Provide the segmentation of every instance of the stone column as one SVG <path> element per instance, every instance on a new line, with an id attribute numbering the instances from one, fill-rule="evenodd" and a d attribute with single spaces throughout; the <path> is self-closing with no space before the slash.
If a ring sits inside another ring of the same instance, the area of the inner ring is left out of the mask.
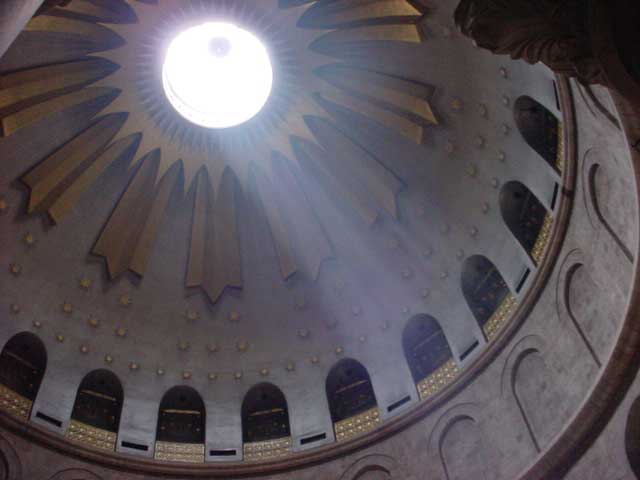
<path id="1" fill-rule="evenodd" d="M 4 55 L 12 43 L 28 22 L 36 12 L 43 2 L 43 0 L 0 0 L 0 58 Z"/>

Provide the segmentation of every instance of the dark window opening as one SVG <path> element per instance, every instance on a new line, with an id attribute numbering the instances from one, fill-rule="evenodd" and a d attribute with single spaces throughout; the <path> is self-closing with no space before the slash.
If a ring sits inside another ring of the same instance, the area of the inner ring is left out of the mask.
<path id="1" fill-rule="evenodd" d="M 116 375 L 107 370 L 97 370 L 90 373 L 84 378 L 79 387 L 73 409 L 71 419 L 104 430 L 117 433 L 119 425 L 124 395 L 122 386 Z"/>
<path id="2" fill-rule="evenodd" d="M 515 101 L 514 110 L 514 115 L 516 124 L 526 142 L 550 165 L 557 171 L 557 162 L 559 142 L 559 129 L 561 124 L 555 116 L 546 108 L 538 102 L 527 96 L 522 96 Z"/>
<path id="3" fill-rule="evenodd" d="M 24 332 L 15 335 L 6 343 L 0 355 L 0 383 L 9 389 L 33 402 L 37 395 L 46 368 L 47 358 L 45 346 L 38 337 L 28 332 Z"/>
<path id="4" fill-rule="evenodd" d="M 447 362 L 452 356 L 450 348 L 443 331 L 436 319 L 431 316 L 422 313 L 411 318 L 404 330 L 403 335 L 403 350 L 415 383 L 419 382 L 427 377 Z"/>
<path id="5" fill-rule="evenodd" d="M 482 329 L 493 314 L 500 306 L 510 292 L 508 287 L 502 276 L 493 263 L 485 257 L 477 255 L 471 257 L 466 260 L 463 268 L 461 281 L 463 294 L 474 316 Z"/>
<path id="6" fill-rule="evenodd" d="M 157 429 L 156 440 L 161 442 L 174 443 L 205 444 L 206 413 L 204 403 L 199 393 L 190 387 L 180 386 L 170 389 L 164 396 L 160 405 Z"/>
<path id="7" fill-rule="evenodd" d="M 533 193 L 522 183 L 516 181 L 512 181 L 505 184 L 501 190 L 500 199 L 500 207 L 502 216 L 506 224 L 512 233 L 528 254 L 531 254 L 542 230 L 548 213 L 547 210 Z"/>
<path id="8" fill-rule="evenodd" d="M 332 419 L 334 423 L 344 420 L 376 407 L 377 403 L 369 374 L 363 365 L 352 359 L 343 359 L 334 366 L 327 377 L 326 390 Z"/>
<path id="9" fill-rule="evenodd" d="M 289 437 L 290 433 L 289 415 L 286 399 L 281 390 L 272 384 L 265 383 L 254 386 L 246 395 L 242 405 L 242 415 L 243 443 L 259 442 Z"/>

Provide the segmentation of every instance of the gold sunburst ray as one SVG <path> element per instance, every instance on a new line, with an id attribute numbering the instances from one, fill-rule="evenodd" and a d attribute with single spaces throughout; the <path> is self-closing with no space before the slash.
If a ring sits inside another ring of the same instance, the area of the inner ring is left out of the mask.
<path id="1" fill-rule="evenodd" d="M 170 196 L 180 184 L 183 191 L 196 188 L 195 212 L 211 212 L 192 225 L 188 286 L 202 289 L 214 303 L 227 287 L 242 288 L 238 225 L 225 234 L 218 230 L 237 221 L 238 191 L 249 188 L 249 178 L 256 178 L 256 192 L 261 200 L 285 280 L 297 272 L 316 280 L 323 260 L 336 255 L 300 179 L 306 178 L 352 205 L 360 218 L 370 226 L 383 211 L 396 215 L 395 197 L 403 184 L 389 173 L 391 169 L 345 135 L 334 143 L 323 141 L 314 125 L 333 125 L 333 107 L 357 113 L 396 130 L 418 144 L 427 129 L 439 123 L 429 103 L 433 89 L 422 82 L 376 71 L 365 64 L 350 62 L 344 46 L 362 47 L 374 42 L 421 42 L 418 23 L 423 13 L 409 0 L 336 0 L 332 2 L 288 0 L 233 1 L 159 0 L 153 3 L 125 0 L 138 19 L 131 23 L 93 23 L 42 16 L 31 23 L 28 30 L 68 32 L 68 39 L 92 38 L 90 48 L 81 49 L 81 58 L 109 72 L 88 75 L 58 89 L 32 86 L 34 94 L 21 100 L 37 107 L 34 113 L 17 111 L 23 120 L 75 100 L 61 96 L 45 108 L 42 94 L 54 97 L 66 88 L 91 87 L 79 92 L 120 92 L 95 120 L 95 126 L 67 146 L 68 158 L 61 154 L 44 159 L 31 178 L 32 210 L 47 210 L 57 222 L 107 167 L 127 153 L 130 157 L 130 182 L 110 217 L 92 251 L 105 259 L 111 278 L 128 271 L 143 275 Z M 236 130 L 212 131 L 189 124 L 166 102 L 160 80 L 161 53 L 176 32 L 215 13 L 247 25 L 266 42 L 272 54 L 277 78 L 269 103 L 259 115 Z M 222 268 L 217 273 L 208 269 L 217 264 Z M 5 87 L 0 82 L 0 100 Z"/>

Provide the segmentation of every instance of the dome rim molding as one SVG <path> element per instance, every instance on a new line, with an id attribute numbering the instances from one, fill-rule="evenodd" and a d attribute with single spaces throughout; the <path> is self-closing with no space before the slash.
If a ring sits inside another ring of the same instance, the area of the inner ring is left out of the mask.
<path id="1" fill-rule="evenodd" d="M 165 462 L 113 452 L 98 451 L 69 441 L 64 436 L 27 421 L 20 420 L 0 410 L 0 427 L 68 456 L 74 457 L 108 468 L 124 469 L 131 472 L 195 478 L 234 478 L 283 472 L 325 462 L 354 452 L 375 444 L 410 427 L 437 410 L 473 381 L 503 350 L 516 334 L 530 313 L 548 282 L 561 249 L 568 227 L 568 220 L 573 207 L 577 167 L 577 135 L 574 105 L 568 78 L 556 75 L 556 80 L 564 127 L 563 132 L 565 144 L 565 166 L 556 218 L 547 250 L 530 286 L 519 303 L 515 313 L 495 339 L 488 343 L 485 349 L 472 364 L 465 368 L 454 382 L 427 401 L 418 402 L 415 406 L 387 421 L 368 433 L 340 443 L 333 443 L 313 449 L 295 453 L 283 459 L 251 462 L 242 461 L 196 464 L 185 464 Z M 525 474 L 522 479 L 540 478 L 538 468 L 549 468 L 552 462 L 546 462 L 546 453 L 537 459 L 536 465 Z M 635 308 L 640 312 L 640 279 L 637 274 L 634 283 Z M 636 171 L 636 182 L 640 185 L 640 171 Z M 601 377 L 592 394 L 600 387 Z M 640 330 L 639 326 L 637 343 L 640 344 Z M 630 322 L 627 317 L 625 327 Z"/>

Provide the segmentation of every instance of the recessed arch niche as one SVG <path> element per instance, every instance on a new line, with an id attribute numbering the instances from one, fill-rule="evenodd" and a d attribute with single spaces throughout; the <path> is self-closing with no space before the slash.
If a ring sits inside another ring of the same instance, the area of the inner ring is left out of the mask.
<path id="1" fill-rule="evenodd" d="M 497 333 L 509 316 L 516 303 L 515 298 L 511 293 L 503 277 L 497 268 L 487 257 L 480 255 L 475 255 L 466 259 L 462 268 L 461 285 L 463 295 L 473 315 L 485 334 L 488 340 L 492 339 Z"/>
<path id="2" fill-rule="evenodd" d="M 625 430 L 625 448 L 628 461 L 636 479 L 640 479 L 640 397 L 637 397 L 633 402 L 628 415 Z"/>
<path id="3" fill-rule="evenodd" d="M 511 181 L 504 184 L 500 193 L 500 210 L 505 223 L 516 239 L 537 265 L 542 258 L 546 244 L 545 238 L 547 238 L 552 224 L 552 218 L 546 208 L 529 188 L 519 181 Z"/>
<path id="4" fill-rule="evenodd" d="M 288 406 L 284 393 L 276 386 L 270 383 L 261 383 L 251 388 L 244 397 L 241 410 L 242 422 L 244 453 L 245 460 L 259 460 L 282 457 L 288 455 L 291 451 L 291 433 Z"/>
<path id="5" fill-rule="evenodd" d="M 516 125 L 522 136 L 529 146 L 534 150 L 556 171 L 562 171 L 563 156 L 564 154 L 562 146 L 562 124 L 556 117 L 556 116 L 540 103 L 529 96 L 521 96 L 516 101 L 514 105 L 514 117 Z"/>
<path id="6" fill-rule="evenodd" d="M 23 332 L 15 335 L 8 340 L 0 354 L 0 394 L 4 400 L 2 408 L 10 413 L 23 419 L 29 419 L 32 406 L 36 398 L 47 364 L 47 356 L 46 349 L 42 341 L 35 335 L 29 332 Z"/>
<path id="7" fill-rule="evenodd" d="M 73 408 L 67 437 L 85 444 L 89 443 L 93 447 L 106 450 L 115 450 L 124 396 L 123 388 L 119 379 L 113 372 L 103 369 L 91 371 L 85 376 L 79 386 Z"/>
<path id="8" fill-rule="evenodd" d="M 432 316 L 425 314 L 420 314 L 412 317 L 407 324 L 403 332 L 402 341 L 403 350 L 421 399 L 425 399 L 435 394 L 454 378 L 458 370 L 449 345 L 444 333 L 438 321 Z"/>
<path id="9" fill-rule="evenodd" d="M 187 386 L 175 386 L 165 393 L 160 404 L 156 434 L 155 459 L 160 460 L 196 463 L 204 463 L 206 421 L 206 410 L 201 395 L 194 389 Z"/>
<path id="10" fill-rule="evenodd" d="M 337 441 L 342 441 L 372 429 L 380 422 L 378 407 L 370 376 L 366 368 L 359 362 L 353 359 L 347 358 L 341 360 L 335 364 L 328 374 L 326 382 L 326 392 Z"/>

